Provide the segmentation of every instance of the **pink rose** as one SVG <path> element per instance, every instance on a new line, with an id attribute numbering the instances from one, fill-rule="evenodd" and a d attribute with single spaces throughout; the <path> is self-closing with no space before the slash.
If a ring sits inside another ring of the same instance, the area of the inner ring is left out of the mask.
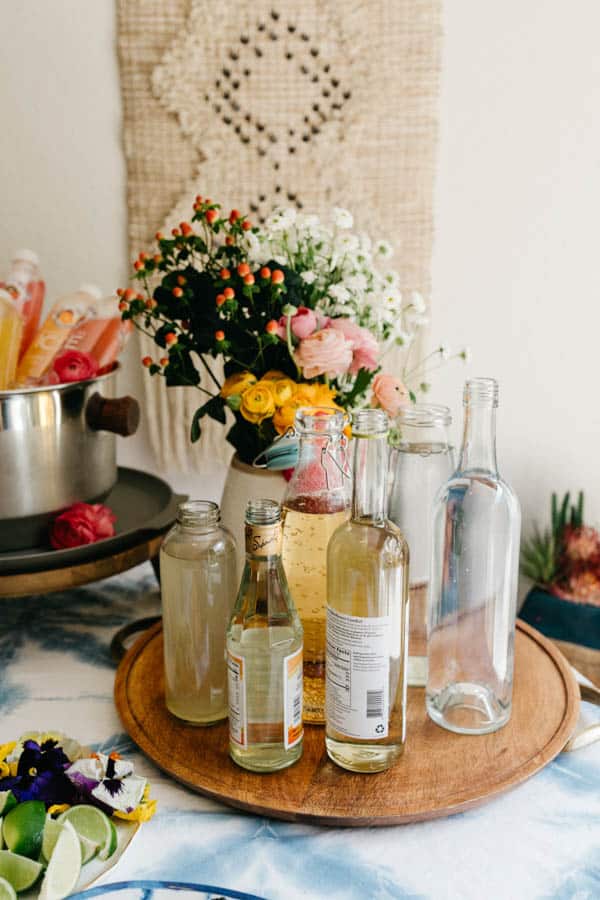
<path id="1" fill-rule="evenodd" d="M 372 401 L 372 405 L 381 407 L 392 417 L 396 416 L 401 408 L 407 405 L 410 401 L 408 389 L 405 386 L 398 378 L 392 375 L 379 373 L 373 378 L 372 388 L 373 396 Z"/>
<path id="2" fill-rule="evenodd" d="M 332 378 L 347 373 L 352 362 L 353 345 L 338 331 L 328 327 L 310 335 L 301 342 L 295 354 L 295 361 L 302 370 L 304 379 L 311 379 L 321 375 L 326 375 Z"/>
<path id="3" fill-rule="evenodd" d="M 93 377 L 98 371 L 98 364 L 94 357 L 87 353 L 74 350 L 69 350 L 56 357 L 53 364 L 53 370 L 58 378 L 58 383 L 67 383 L 85 380 Z"/>
<path id="4" fill-rule="evenodd" d="M 50 528 L 50 542 L 53 548 L 58 550 L 93 543 L 102 539 L 114 536 L 115 532 L 114 524 L 116 517 L 109 508 L 100 504 L 89 504 L 80 502 L 74 504 L 56 517 Z"/>
<path id="5" fill-rule="evenodd" d="M 362 368 L 372 372 L 377 368 L 378 344 L 376 339 L 371 332 L 353 322 L 349 318 L 339 317 L 331 320 L 330 327 L 340 331 L 348 341 L 353 343 L 353 358 L 350 370 L 350 374 L 357 374 Z"/>
<path id="6" fill-rule="evenodd" d="M 318 321 L 317 316 L 314 311 L 306 307 L 300 306 L 295 314 L 291 317 L 290 326 L 293 336 L 299 340 L 303 340 L 314 332 L 318 326 Z M 287 316 L 281 316 L 278 322 L 277 334 L 282 340 L 287 341 Z"/>

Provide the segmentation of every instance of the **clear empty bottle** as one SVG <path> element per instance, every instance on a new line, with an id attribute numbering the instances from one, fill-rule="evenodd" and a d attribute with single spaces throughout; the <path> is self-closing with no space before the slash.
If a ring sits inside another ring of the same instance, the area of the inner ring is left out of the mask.
<path id="1" fill-rule="evenodd" d="M 377 772 L 389 768 L 402 754 L 406 733 L 406 671 L 408 624 L 408 547 L 399 529 L 386 518 L 388 445 L 388 418 L 382 409 L 365 409 L 354 413 L 352 422 L 354 451 L 352 518 L 333 533 L 328 546 L 327 564 L 326 746 L 329 757 L 343 768 L 359 772 Z"/>
<path id="2" fill-rule="evenodd" d="M 433 501 L 438 491 L 454 470 L 453 450 L 449 442 L 447 430 L 452 421 L 449 407 L 432 404 L 419 404 L 401 409 L 396 419 L 397 439 L 390 456 L 391 485 L 389 503 L 389 517 L 402 531 L 410 550 L 410 582 L 409 586 L 410 614 L 408 672 L 408 686 L 425 687 L 427 679 L 427 630 L 429 587 L 429 573 L 431 554 L 431 516 Z"/>
<path id="3" fill-rule="evenodd" d="M 285 768 L 299 759 L 302 753 L 303 733 L 302 710 L 302 658 L 303 636 L 301 623 L 289 593 L 281 558 L 281 509 L 276 501 L 265 499 L 249 500 L 246 512 L 246 562 L 236 603 L 227 633 L 230 755 L 239 766 L 257 772 L 270 772 Z"/>
<path id="4" fill-rule="evenodd" d="M 160 552 L 161 589 L 163 620 L 166 706 L 175 716 L 191 724 L 208 725 L 226 718 L 228 713 L 225 634 L 236 596 L 236 549 L 234 540 L 230 533 L 220 525 L 219 505 L 208 501 L 191 501 L 180 505 L 176 524 L 167 535 Z"/>
<path id="5" fill-rule="evenodd" d="M 428 713 L 434 722 L 454 732 L 469 734 L 483 734 L 495 731 L 507 723 L 511 713 L 520 531 L 520 508 L 515 494 L 498 473 L 495 441 L 496 409 L 498 405 L 498 384 L 493 378 L 478 378 L 466 382 L 464 392 L 465 418 L 463 444 L 457 470 L 439 492 L 434 504 L 428 671 L 426 699 Z"/>

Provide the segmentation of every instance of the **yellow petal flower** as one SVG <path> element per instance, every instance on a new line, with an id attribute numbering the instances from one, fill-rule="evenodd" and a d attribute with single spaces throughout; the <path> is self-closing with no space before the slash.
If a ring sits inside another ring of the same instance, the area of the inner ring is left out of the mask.
<path id="1" fill-rule="evenodd" d="M 10 767 L 5 761 L 0 761 L 0 779 L 10 776 Z"/>
<path id="2" fill-rule="evenodd" d="M 65 811 L 70 808 L 70 804 L 65 803 L 63 804 L 55 804 L 51 805 L 48 809 L 48 814 L 52 815 L 59 814 Z"/>
<path id="3" fill-rule="evenodd" d="M 295 400 L 292 400 L 291 402 L 277 409 L 273 417 L 273 424 L 278 434 L 283 434 L 291 427 L 293 427 L 297 410 L 303 404 L 297 404 Z"/>
<path id="4" fill-rule="evenodd" d="M 254 424 L 259 424 L 265 419 L 271 417 L 275 411 L 275 403 L 271 390 L 266 386 L 260 386 L 257 384 L 247 389 L 242 396 L 242 402 L 240 408 L 241 415 L 248 421 Z"/>
<path id="5" fill-rule="evenodd" d="M 261 381 L 275 381 L 280 380 L 286 378 L 285 373 L 278 370 L 270 370 L 262 376 Z"/>
<path id="6" fill-rule="evenodd" d="M 284 405 L 292 399 L 296 389 L 296 384 L 290 378 L 284 378 L 282 379 L 274 380 L 270 382 L 271 391 L 274 397 L 275 405 L 279 407 Z"/>
<path id="7" fill-rule="evenodd" d="M 15 741 L 0 745 L 0 761 L 4 761 L 10 754 L 16 746 L 17 742 Z"/>
<path id="8" fill-rule="evenodd" d="M 258 379 L 251 373 L 246 371 L 233 374 L 226 379 L 221 389 L 220 394 L 224 399 L 234 395 L 240 395 L 248 388 L 255 384 Z"/>

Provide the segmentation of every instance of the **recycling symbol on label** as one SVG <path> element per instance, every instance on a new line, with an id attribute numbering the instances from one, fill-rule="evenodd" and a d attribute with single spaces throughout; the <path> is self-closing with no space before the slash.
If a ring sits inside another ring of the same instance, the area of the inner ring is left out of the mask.
<path id="1" fill-rule="evenodd" d="M 381 723 L 377 725 L 375 729 L 376 733 L 380 734 L 383 733 L 384 729 L 384 727 L 382 723 Z"/>

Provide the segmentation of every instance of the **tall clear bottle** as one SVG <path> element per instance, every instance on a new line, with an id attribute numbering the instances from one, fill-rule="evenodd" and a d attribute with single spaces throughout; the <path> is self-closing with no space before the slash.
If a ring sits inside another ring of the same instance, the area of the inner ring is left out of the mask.
<path id="1" fill-rule="evenodd" d="M 425 687 L 427 678 L 427 630 L 429 587 L 429 573 L 431 554 L 431 513 L 434 499 L 438 491 L 454 471 L 454 454 L 449 442 L 447 430 L 452 422 L 449 407 L 433 404 L 419 404 L 401 409 L 396 420 L 397 438 L 390 454 L 390 466 L 391 484 L 389 502 L 389 517 L 401 530 L 410 548 L 410 583 L 409 587 L 410 609 L 408 672 L 408 686 Z"/>
<path id="2" fill-rule="evenodd" d="M 304 721 L 314 724 L 323 724 L 325 720 L 325 633 L 327 586 L 326 568 L 328 542 L 335 530 L 350 517 L 350 479 L 346 457 L 346 439 L 342 432 L 348 421 L 344 413 L 328 408 L 308 407 L 297 410 L 294 428 L 299 438 L 298 460 L 283 500 L 283 526 L 282 559 L 291 594 L 302 623 L 304 634 Z"/>
<path id="3" fill-rule="evenodd" d="M 352 423 L 354 451 L 352 518 L 335 532 L 329 543 L 327 561 L 326 745 L 328 756 L 341 767 L 358 772 L 377 772 L 389 768 L 403 752 L 406 734 L 406 671 L 408 628 L 408 546 L 399 529 L 386 518 L 387 497 L 388 421 L 383 410 L 365 409 L 354 414 Z"/>
<path id="4" fill-rule="evenodd" d="M 517 497 L 498 473 L 495 439 L 498 383 L 490 377 L 466 381 L 464 392 L 465 419 L 463 444 L 457 470 L 439 492 L 434 506 L 429 645 L 429 660 L 426 699 L 428 713 L 434 722 L 456 733 L 483 734 L 495 731 L 507 723 L 511 714 L 514 644 L 520 536 L 520 509 Z"/>
<path id="5" fill-rule="evenodd" d="M 225 634 L 236 596 L 236 547 L 232 535 L 220 525 L 220 512 L 217 504 L 207 501 L 191 501 L 179 505 L 177 522 L 163 542 L 160 554 L 161 590 L 163 621 L 166 706 L 172 714 L 194 725 L 208 725 L 226 718 L 228 713 Z"/>
<path id="6" fill-rule="evenodd" d="M 233 760 L 242 767 L 257 772 L 270 772 L 285 768 L 299 759 L 302 753 L 303 733 L 302 710 L 302 627 L 289 591 L 281 559 L 281 509 L 276 501 L 265 499 L 249 500 L 246 513 L 246 560 L 239 592 L 227 633 L 230 753 Z"/>

